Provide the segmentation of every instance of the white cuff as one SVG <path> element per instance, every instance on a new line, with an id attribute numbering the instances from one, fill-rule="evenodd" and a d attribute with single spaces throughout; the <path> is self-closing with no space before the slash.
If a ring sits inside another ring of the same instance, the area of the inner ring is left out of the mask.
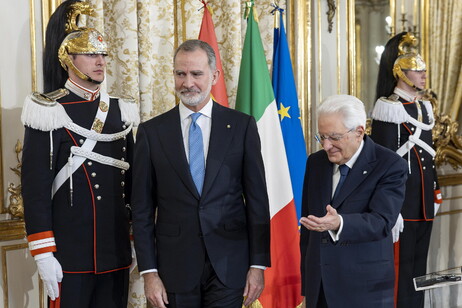
<path id="1" fill-rule="evenodd" d="M 256 265 L 252 265 L 249 267 L 254 268 L 261 269 L 262 270 L 266 270 L 267 267 L 265 266 Z"/>
<path id="2" fill-rule="evenodd" d="M 150 270 L 141 271 L 140 274 L 141 276 L 147 273 L 155 272 L 159 272 L 158 271 L 157 269 L 148 269 Z"/>
<path id="3" fill-rule="evenodd" d="M 336 242 L 339 240 L 341 232 L 342 232 L 343 228 L 343 219 L 341 215 L 338 215 L 340 219 L 340 225 L 338 231 L 336 231 L 328 230 L 329 233 L 333 241 Z"/>

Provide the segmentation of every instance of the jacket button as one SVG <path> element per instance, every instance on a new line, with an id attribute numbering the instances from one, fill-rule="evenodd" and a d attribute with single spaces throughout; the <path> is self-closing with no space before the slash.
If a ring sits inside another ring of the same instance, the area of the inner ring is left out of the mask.
<path id="1" fill-rule="evenodd" d="M 103 198 L 101 196 L 97 196 L 97 200 L 101 200 Z"/>
<path id="2" fill-rule="evenodd" d="M 122 196 L 122 198 L 125 198 L 125 193 L 123 193 Z"/>
<path id="3" fill-rule="evenodd" d="M 126 125 L 122 125 L 122 128 L 125 129 L 128 127 Z"/>
<path id="4" fill-rule="evenodd" d="M 81 138 L 79 141 L 80 144 L 83 144 L 84 142 L 83 138 L 82 140 Z"/>
<path id="5" fill-rule="evenodd" d="M 126 147 L 122 147 L 122 152 L 126 152 Z"/>
<path id="6" fill-rule="evenodd" d="M 92 177 L 96 177 L 96 173 L 94 172 L 92 173 L 91 174 Z"/>
<path id="7" fill-rule="evenodd" d="M 92 166 L 92 161 L 88 161 L 87 164 L 88 166 Z"/>
<path id="8" fill-rule="evenodd" d="M 421 161 L 424 161 L 424 157 L 423 158 L 422 156 Z"/>
<path id="9" fill-rule="evenodd" d="M 122 169 L 121 172 L 122 176 L 123 175 L 125 174 L 125 170 Z"/>
<path id="10" fill-rule="evenodd" d="M 123 157 L 122 156 L 121 161 L 125 161 L 125 158 Z"/>
<path id="11" fill-rule="evenodd" d="M 426 166 L 423 166 L 422 169 L 425 170 L 426 170 Z"/>
<path id="12" fill-rule="evenodd" d="M 122 188 L 123 187 L 125 186 L 125 182 L 123 180 L 121 183 Z"/>
<path id="13" fill-rule="evenodd" d="M 95 189 L 99 189 L 99 184 L 95 184 L 94 187 Z"/>

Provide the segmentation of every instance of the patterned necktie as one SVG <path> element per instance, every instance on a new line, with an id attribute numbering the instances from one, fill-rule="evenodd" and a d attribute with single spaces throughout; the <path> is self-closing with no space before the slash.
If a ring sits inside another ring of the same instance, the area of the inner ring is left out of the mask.
<path id="1" fill-rule="evenodd" d="M 338 194 L 347 176 L 350 169 L 347 165 L 344 164 L 339 166 L 340 178 L 334 193 L 332 200 L 336 199 L 335 198 Z"/>
<path id="2" fill-rule="evenodd" d="M 202 192 L 203 183 L 205 174 L 205 164 L 202 132 L 200 126 L 196 123 L 197 119 L 201 116 L 201 113 L 195 113 L 191 114 L 192 121 L 189 130 L 189 163 L 191 175 L 196 187 L 199 194 L 199 196 Z"/>

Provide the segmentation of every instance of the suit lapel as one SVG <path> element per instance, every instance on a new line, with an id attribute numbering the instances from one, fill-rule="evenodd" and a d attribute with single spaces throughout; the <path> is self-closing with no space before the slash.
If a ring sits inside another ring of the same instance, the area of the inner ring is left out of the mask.
<path id="1" fill-rule="evenodd" d="M 364 182 L 371 173 L 371 170 L 376 166 L 376 161 L 374 145 L 367 135 L 364 140 L 364 146 L 360 154 L 353 167 L 350 171 L 338 195 L 331 205 L 335 208 L 339 207 L 346 198 L 359 186 Z"/>
<path id="2" fill-rule="evenodd" d="M 202 196 L 206 195 L 210 189 L 219 171 L 224 159 L 235 131 L 235 127 L 234 122 L 230 121 L 229 117 L 226 117 L 226 108 L 221 106 L 214 102 L 212 112 L 212 122 L 210 138 L 206 164 L 206 170 L 203 189 Z"/>
<path id="3" fill-rule="evenodd" d="M 165 151 L 165 153 L 173 169 L 177 174 L 185 185 L 198 200 L 200 197 L 191 176 L 189 166 L 185 152 L 182 133 L 178 105 L 174 109 L 167 113 L 163 123 L 160 125 L 159 132 L 159 137 L 162 147 Z"/>

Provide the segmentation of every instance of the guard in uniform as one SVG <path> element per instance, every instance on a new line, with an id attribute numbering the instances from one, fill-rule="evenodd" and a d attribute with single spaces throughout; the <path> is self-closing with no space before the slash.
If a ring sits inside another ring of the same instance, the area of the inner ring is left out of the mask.
<path id="1" fill-rule="evenodd" d="M 432 140 L 432 129 L 434 125 L 434 117 L 431 104 L 425 90 L 426 66 L 421 56 L 414 51 L 416 40 L 410 33 L 400 33 L 389 41 L 382 57 L 377 88 L 377 92 L 385 96 L 380 97 L 375 104 L 372 114 L 372 139 L 376 142 L 395 151 L 407 161 L 408 167 L 408 178 L 406 184 L 406 194 L 401 213 L 393 230 L 395 245 L 395 259 L 397 279 L 397 285 L 395 289 L 395 300 L 399 308 L 416 308 L 424 306 L 424 293 L 414 291 L 413 278 L 426 274 L 427 257 L 433 220 L 442 201 L 439 189 L 434 161 L 435 152 Z M 385 93 L 387 85 L 392 92 Z M 394 80 L 394 86 L 390 87 L 390 80 Z M 386 65 L 393 62 L 392 67 Z"/>
<path id="2" fill-rule="evenodd" d="M 92 14 L 92 10 L 88 3 L 68 0 L 63 3 L 52 16 L 47 31 L 47 46 L 44 63 L 52 63 L 55 56 L 63 67 L 55 68 L 67 72 L 68 78 L 51 93 L 33 93 L 25 99 L 21 118 L 25 127 L 24 144 L 22 162 L 22 188 L 27 236 L 30 252 L 35 259 L 52 307 L 127 307 L 129 268 L 132 262 L 129 232 L 130 168 L 133 144 L 132 128 L 139 123 L 139 113 L 136 103 L 132 100 L 109 97 L 100 87 L 100 83 L 104 80 L 107 50 L 103 37 L 96 29 L 77 27 L 78 14 Z M 64 38 L 54 51 L 52 39 L 60 36 Z M 45 87 L 51 88 L 48 80 L 57 80 L 52 78 L 45 78 Z"/>

